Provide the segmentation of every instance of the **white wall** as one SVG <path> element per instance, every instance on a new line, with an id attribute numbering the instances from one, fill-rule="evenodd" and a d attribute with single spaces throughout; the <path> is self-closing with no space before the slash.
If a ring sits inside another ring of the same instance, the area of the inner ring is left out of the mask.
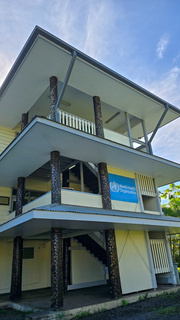
<path id="1" fill-rule="evenodd" d="M 71 261 L 72 269 L 71 276 L 72 284 L 80 284 L 84 283 L 95 282 L 104 280 L 104 269 L 102 264 L 85 249 L 81 249 L 83 248 L 76 242 L 72 239 L 71 240 L 71 248 L 72 246 L 71 255 Z"/>
<path id="2" fill-rule="evenodd" d="M 129 138 L 126 136 L 114 131 L 104 128 L 104 134 L 105 138 L 114 142 L 115 142 L 128 146 L 130 146 Z"/>
<path id="3" fill-rule="evenodd" d="M 150 269 L 147 252 L 145 236 L 144 232 L 115 230 L 116 238 L 117 249 L 120 275 L 122 288 L 122 293 L 125 294 L 153 288 Z"/>
<path id="4" fill-rule="evenodd" d="M 32 259 L 23 259 L 22 276 L 22 290 L 28 290 L 41 288 L 50 287 L 50 282 L 51 272 L 50 274 L 51 266 L 51 245 L 49 240 L 49 242 L 43 241 L 27 241 L 25 240 L 23 245 L 24 249 L 26 247 L 34 247 L 34 258 Z"/>
<path id="5" fill-rule="evenodd" d="M 28 290 L 42 288 L 50 286 L 50 265 L 51 261 L 50 256 L 50 242 L 38 241 L 28 241 L 24 240 L 23 247 L 34 247 L 34 259 L 23 259 L 22 274 L 22 290 Z M 1 257 L 0 262 L 0 294 L 5 293 L 10 293 L 11 279 L 12 262 L 13 252 L 13 239 L 0 239 L 0 253 Z"/>
<path id="6" fill-rule="evenodd" d="M 50 241 L 36 240 L 24 240 L 23 247 L 34 247 L 34 259 L 23 259 L 22 276 L 22 291 L 50 287 L 51 283 L 50 276 L 51 278 L 51 246 Z M 85 249 L 81 250 L 81 246 L 73 240 L 71 240 L 71 261 L 72 269 L 71 273 L 72 285 L 75 285 L 91 283 L 94 284 L 95 282 L 104 281 L 104 269 L 102 264 Z M 0 253 L 1 257 L 0 262 L 0 294 L 6 293 L 10 293 L 11 279 L 12 264 L 13 250 L 13 239 L 0 239 Z M 75 250 L 75 246 L 79 250 Z"/>

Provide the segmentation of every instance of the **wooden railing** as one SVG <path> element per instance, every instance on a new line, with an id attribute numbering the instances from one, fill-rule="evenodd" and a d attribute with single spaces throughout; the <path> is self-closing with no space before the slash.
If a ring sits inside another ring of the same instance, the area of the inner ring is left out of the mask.
<path id="1" fill-rule="evenodd" d="M 59 110 L 59 118 L 60 123 L 68 126 L 79 130 L 81 131 L 95 135 L 95 124 L 92 122 L 79 117 L 66 112 L 62 110 Z"/>
<path id="2" fill-rule="evenodd" d="M 95 123 L 64 111 L 59 109 L 58 111 L 59 113 L 59 122 L 62 124 L 76 129 L 96 136 Z M 118 143 L 128 146 L 130 146 L 129 139 L 128 137 L 117 132 L 104 128 L 104 135 L 105 139 Z"/>

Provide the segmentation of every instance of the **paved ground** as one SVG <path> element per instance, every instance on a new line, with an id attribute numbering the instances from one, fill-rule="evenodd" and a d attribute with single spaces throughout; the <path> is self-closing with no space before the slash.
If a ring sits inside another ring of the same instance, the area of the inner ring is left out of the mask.
<path id="1" fill-rule="evenodd" d="M 68 315 L 71 317 L 67 318 L 81 319 L 86 316 L 85 320 L 116 320 L 120 319 L 129 320 L 147 320 L 145 319 L 164 320 L 170 319 L 175 320 L 180 320 L 180 288 L 178 291 L 178 287 L 167 286 L 163 286 L 156 291 L 152 290 L 148 290 L 148 293 L 144 292 L 122 296 L 122 298 L 118 300 L 109 300 L 109 291 L 107 286 L 102 286 L 100 287 L 96 287 L 83 289 L 67 292 L 64 299 L 65 303 L 64 307 L 59 312 L 55 313 L 49 307 L 50 301 L 50 294 L 49 289 L 38 290 L 27 292 L 23 292 L 22 300 L 15 307 L 21 308 L 24 312 L 9 309 L 4 305 L 9 302 L 7 301 L 8 295 L 0 295 L 0 320 L 15 320 L 32 319 L 30 320 L 59 319 L 66 320 Z M 89 314 L 94 311 L 98 311 L 98 313 L 93 315 Z M 155 298 L 146 298 L 147 294 L 149 296 L 155 296 Z M 135 302 L 129 305 L 127 302 Z M 37 306 L 41 307 L 38 312 Z M 116 307 L 121 305 L 121 303 L 124 305 L 120 307 Z M 30 308 L 31 306 L 31 311 L 26 311 Z M 175 291 L 170 293 L 173 289 Z"/>
<path id="2" fill-rule="evenodd" d="M 142 297 L 143 299 L 137 302 L 127 305 L 126 304 L 126 300 L 124 300 L 124 306 L 119 307 L 114 309 L 86 317 L 85 320 L 103 320 L 101 319 L 110 320 L 152 320 L 180 320 L 180 289 L 179 291 L 168 294 L 166 292 L 154 298 L 144 299 L 143 296 L 140 296 L 140 300 Z M 79 320 L 83 318 L 80 317 Z"/>

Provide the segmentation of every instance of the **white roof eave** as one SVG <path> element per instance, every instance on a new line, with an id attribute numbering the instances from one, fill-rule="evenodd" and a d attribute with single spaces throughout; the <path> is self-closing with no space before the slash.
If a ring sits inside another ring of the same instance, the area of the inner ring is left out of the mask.
<path id="1" fill-rule="evenodd" d="M 50 231 L 54 227 L 60 227 L 64 229 L 104 230 L 111 228 L 123 230 L 150 231 L 165 231 L 171 233 L 180 233 L 180 221 L 153 220 L 153 217 L 148 219 L 141 218 L 133 217 L 129 218 L 124 216 L 102 215 L 97 214 L 95 215 L 83 213 L 67 212 L 56 212 L 36 210 L 32 210 L 13 219 L 7 222 L 0 226 L 0 237 L 17 237 L 15 236 L 29 237 L 45 233 Z"/>
<path id="2" fill-rule="evenodd" d="M 123 170 L 141 174 L 155 178 L 157 186 L 160 186 L 180 180 L 180 165 L 176 163 L 142 152 L 136 150 L 129 147 L 100 138 L 60 124 L 44 118 L 36 117 L 3 152 L 0 156 L 0 166 L 1 186 L 8 187 L 13 187 L 16 183 L 19 176 L 26 177 L 50 160 L 50 155 L 51 151 L 58 150 L 61 155 L 86 162 L 96 163 L 104 162 L 113 167 Z"/>

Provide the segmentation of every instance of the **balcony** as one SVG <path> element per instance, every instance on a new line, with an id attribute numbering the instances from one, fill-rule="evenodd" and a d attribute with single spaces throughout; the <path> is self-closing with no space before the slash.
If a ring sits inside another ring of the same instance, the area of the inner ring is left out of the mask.
<path id="1" fill-rule="evenodd" d="M 59 110 L 59 122 L 62 124 L 90 134 L 92 135 L 96 135 L 96 132 L 95 123 L 91 121 L 82 118 L 62 110 Z M 130 146 L 130 141 L 129 137 L 116 131 L 111 130 L 106 128 L 104 128 L 104 135 L 105 139 L 121 144 L 126 146 Z M 132 147 L 135 149 L 140 149 L 143 151 L 147 152 L 146 144 L 142 139 L 138 139 L 132 138 Z"/>

